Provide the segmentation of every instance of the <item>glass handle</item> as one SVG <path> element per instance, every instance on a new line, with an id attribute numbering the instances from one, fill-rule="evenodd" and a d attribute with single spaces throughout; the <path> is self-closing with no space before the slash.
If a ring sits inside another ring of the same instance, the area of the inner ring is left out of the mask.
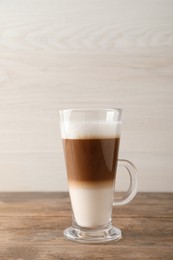
<path id="1" fill-rule="evenodd" d="M 130 202 L 135 196 L 138 190 L 138 182 L 139 184 L 138 173 L 136 167 L 130 161 L 122 159 L 119 159 L 118 162 L 118 166 L 122 166 L 126 168 L 127 172 L 129 173 L 130 181 L 129 187 L 127 192 L 126 192 L 124 197 L 122 199 L 114 200 L 113 202 L 113 206 L 125 205 L 126 204 Z"/>

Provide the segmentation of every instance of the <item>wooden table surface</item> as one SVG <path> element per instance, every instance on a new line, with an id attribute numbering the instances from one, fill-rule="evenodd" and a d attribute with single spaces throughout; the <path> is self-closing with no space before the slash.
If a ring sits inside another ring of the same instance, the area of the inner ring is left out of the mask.
<path id="1" fill-rule="evenodd" d="M 14 259 L 19 260 L 30 259 L 34 260 L 41 259 L 51 260 L 56 259 L 135 259 L 173 259 L 173 193 L 139 193 L 135 199 L 128 205 L 114 208 L 113 213 L 113 224 L 122 229 L 123 234 L 123 238 L 117 242 L 113 242 L 105 244 L 99 244 L 95 245 L 89 244 L 81 244 L 67 240 L 63 236 L 63 230 L 71 224 L 71 213 L 69 197 L 67 193 L 0 193 L 0 260 L 7 260 Z"/>

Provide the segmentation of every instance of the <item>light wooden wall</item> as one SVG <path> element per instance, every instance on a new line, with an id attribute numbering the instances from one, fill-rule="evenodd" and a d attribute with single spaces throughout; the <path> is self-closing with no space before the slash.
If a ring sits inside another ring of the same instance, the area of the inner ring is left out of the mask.
<path id="1" fill-rule="evenodd" d="M 120 157 L 127 158 L 135 163 L 140 172 L 141 178 L 141 191 L 173 191 L 173 0 L 167 0 L 25 0 L 0 0 L 0 191 L 46 191 L 67 190 L 67 186 L 61 141 L 58 124 L 58 109 L 68 107 L 123 107 L 123 130 L 120 151 Z M 123 177 L 119 177 L 119 189 L 123 189 L 125 182 Z"/>

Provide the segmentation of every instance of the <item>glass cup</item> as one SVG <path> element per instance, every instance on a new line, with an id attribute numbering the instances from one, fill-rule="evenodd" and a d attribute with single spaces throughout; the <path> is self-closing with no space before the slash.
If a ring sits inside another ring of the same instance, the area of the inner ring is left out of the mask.
<path id="1" fill-rule="evenodd" d="M 66 165 L 69 191 L 72 209 L 72 226 L 64 230 L 64 236 L 68 239 L 79 242 L 88 243 L 93 243 L 106 242 L 114 240 L 118 240 L 123 236 L 119 228 L 112 226 L 111 218 L 113 206 L 120 205 L 124 205 L 130 202 L 135 196 L 137 192 L 138 180 L 138 176 L 136 168 L 130 161 L 118 159 L 118 154 L 120 138 L 121 124 L 121 109 L 66 109 L 59 111 L 60 117 L 60 127 L 64 150 Z M 129 174 L 130 180 L 129 188 L 122 200 L 114 201 L 114 196 L 117 166 L 124 166 Z"/>

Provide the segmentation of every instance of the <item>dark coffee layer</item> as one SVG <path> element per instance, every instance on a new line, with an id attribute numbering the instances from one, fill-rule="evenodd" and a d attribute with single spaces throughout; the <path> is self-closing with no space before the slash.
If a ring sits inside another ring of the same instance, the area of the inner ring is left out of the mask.
<path id="1" fill-rule="evenodd" d="M 78 181 L 80 180 L 75 181 L 71 179 L 70 179 L 68 183 L 69 184 L 69 188 L 78 188 L 82 189 L 80 188 L 89 189 L 95 189 L 93 190 L 100 189 L 111 188 L 111 190 L 114 186 L 114 180 L 98 181 Z"/>
<path id="2" fill-rule="evenodd" d="M 88 182 L 107 181 L 113 181 L 115 177 L 116 167 L 118 154 L 119 142 L 119 138 L 101 138 L 95 139 L 63 139 L 64 148 L 66 163 L 68 178 L 69 181 L 84 181 Z"/>

